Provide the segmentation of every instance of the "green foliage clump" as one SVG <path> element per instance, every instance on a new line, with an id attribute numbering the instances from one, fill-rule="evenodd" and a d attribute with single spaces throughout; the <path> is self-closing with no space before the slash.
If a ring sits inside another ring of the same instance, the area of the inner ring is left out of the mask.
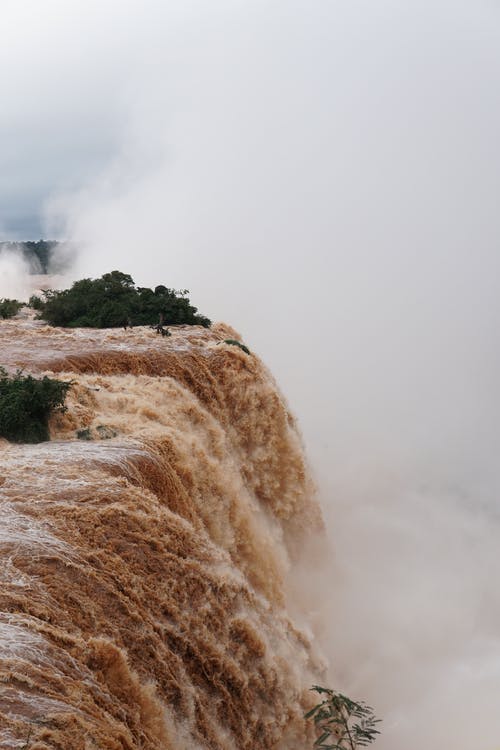
<path id="1" fill-rule="evenodd" d="M 319 750 L 355 750 L 372 743 L 380 733 L 375 727 L 380 720 L 376 719 L 372 708 L 363 702 L 356 702 L 342 694 L 326 688 L 314 686 L 312 690 L 326 697 L 305 715 L 305 718 L 313 718 L 319 735 L 313 746 Z"/>
<path id="2" fill-rule="evenodd" d="M 13 377 L 9 377 L 5 369 L 0 367 L 0 436 L 12 442 L 25 443 L 38 443 L 49 439 L 48 421 L 52 412 L 56 410 L 64 410 L 64 401 L 71 384 L 46 377 L 37 379 L 29 375 L 25 377 L 20 370 Z"/>
<path id="3" fill-rule="evenodd" d="M 45 319 L 50 325 L 68 327 L 85 327 L 108 328 L 135 325 L 154 325 L 160 321 L 163 325 L 177 324 L 201 325 L 209 328 L 211 321 L 198 313 L 196 308 L 191 305 L 187 296 L 188 290 L 177 291 L 160 285 L 153 290 L 148 288 L 136 287 L 131 276 L 115 270 L 97 279 L 83 279 L 74 283 L 70 289 L 59 291 L 50 290 L 44 293 L 44 298 L 38 302 L 30 301 L 40 312 L 39 317 Z"/>
<path id="4" fill-rule="evenodd" d="M 76 437 L 80 440 L 85 440 L 89 441 L 92 440 L 92 436 L 90 428 L 81 428 L 76 431 Z"/>
<path id="5" fill-rule="evenodd" d="M 225 339 L 223 343 L 236 346 L 240 348 L 242 350 L 247 354 L 251 354 L 250 350 L 245 345 L 238 341 L 233 339 Z"/>
<path id="6" fill-rule="evenodd" d="M 0 318 L 5 319 L 11 318 L 17 314 L 19 310 L 23 305 L 23 303 L 17 300 L 13 299 L 4 298 L 0 300 Z"/>
<path id="7" fill-rule="evenodd" d="M 28 306 L 35 310 L 39 311 L 43 310 L 44 302 L 38 295 L 35 294 L 30 297 L 28 302 Z"/>

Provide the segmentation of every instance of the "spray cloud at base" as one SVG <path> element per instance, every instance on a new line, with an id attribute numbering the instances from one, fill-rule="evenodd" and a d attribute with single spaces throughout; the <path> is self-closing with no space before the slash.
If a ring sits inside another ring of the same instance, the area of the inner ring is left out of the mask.
<path id="1" fill-rule="evenodd" d="M 32 285 L 30 282 L 30 278 L 31 269 L 29 263 L 24 260 L 18 252 L 14 251 L 0 251 L 0 298 L 8 298 L 26 301 L 32 290 Z"/>

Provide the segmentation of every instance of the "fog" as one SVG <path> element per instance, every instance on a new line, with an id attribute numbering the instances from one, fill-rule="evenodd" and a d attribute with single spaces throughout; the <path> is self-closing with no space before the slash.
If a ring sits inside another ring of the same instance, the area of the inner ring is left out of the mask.
<path id="1" fill-rule="evenodd" d="M 33 290 L 33 285 L 30 274 L 39 270 L 37 267 L 30 267 L 30 264 L 22 258 L 20 254 L 14 250 L 10 250 L 0 249 L 0 298 L 5 298 L 18 299 L 24 301 L 28 299 Z"/>
<path id="2" fill-rule="evenodd" d="M 318 483 L 333 551 L 328 570 L 304 574 L 322 643 L 331 658 L 331 684 L 370 701 L 384 721 L 377 747 L 386 750 L 448 747 L 492 750 L 500 744 L 500 716 L 495 705 L 500 680 L 499 507 L 499 253 L 500 11 L 496 2 L 269 0 L 265 2 L 58 2 L 47 0 L 43 14 L 35 2 L 4 4 L 8 23 L 27 32 L 0 52 L 25 84 L 24 94 L 5 90 L 12 142 L 27 144 L 39 161 L 17 156 L 5 177 L 26 174 L 18 192 L 33 197 L 42 182 L 44 234 L 69 238 L 82 246 L 72 277 L 95 275 L 116 268 L 131 273 L 137 283 L 187 287 L 203 314 L 230 322 L 269 365 L 298 416 Z M 41 107 L 46 130 L 14 127 Z M 33 61 L 41 48 L 50 52 L 39 67 Z"/>

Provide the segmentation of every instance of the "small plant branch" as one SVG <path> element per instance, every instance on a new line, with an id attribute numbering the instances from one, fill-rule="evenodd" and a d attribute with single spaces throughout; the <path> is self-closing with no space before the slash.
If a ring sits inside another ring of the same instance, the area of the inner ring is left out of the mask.
<path id="1" fill-rule="evenodd" d="M 305 715 L 306 719 L 313 718 L 318 734 L 314 747 L 318 750 L 357 750 L 370 744 L 375 740 L 379 732 L 376 726 L 380 720 L 376 719 L 372 708 L 363 702 L 356 702 L 341 693 L 325 688 L 314 686 L 312 690 L 326 697 Z"/>

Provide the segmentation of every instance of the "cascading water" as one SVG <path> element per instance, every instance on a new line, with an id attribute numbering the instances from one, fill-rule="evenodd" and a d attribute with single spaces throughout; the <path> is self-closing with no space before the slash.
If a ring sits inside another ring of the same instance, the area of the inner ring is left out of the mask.
<path id="1" fill-rule="evenodd" d="M 295 424 L 272 378 L 257 357 L 220 342 L 235 333 L 223 325 L 207 330 L 179 326 L 167 340 L 142 327 L 129 331 L 55 330 L 29 319 L 3 322 L 0 331 L 3 363 L 8 369 L 55 373 L 60 379 L 73 381 L 65 412 L 52 418 L 52 442 L 34 446 L 0 445 L 0 580 L 0 744 L 2 748 L 144 750 L 303 748 L 313 743 L 302 714 L 311 703 L 308 688 L 320 679 L 322 666 L 307 635 L 295 625 L 287 610 L 284 581 L 303 544 L 323 529 Z"/>

